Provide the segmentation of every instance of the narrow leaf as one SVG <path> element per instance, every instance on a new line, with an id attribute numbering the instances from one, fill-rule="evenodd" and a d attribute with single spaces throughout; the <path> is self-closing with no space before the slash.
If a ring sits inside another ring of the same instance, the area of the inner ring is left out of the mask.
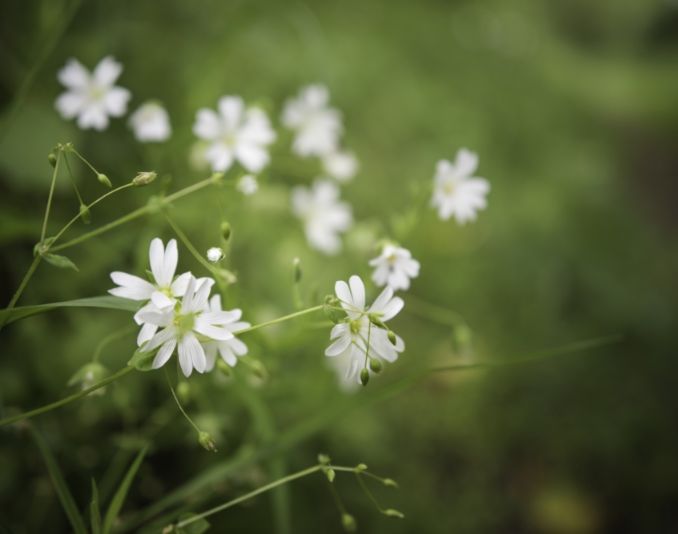
<path id="1" fill-rule="evenodd" d="M 8 314 L 6 324 L 34 315 L 61 308 L 97 308 L 110 309 L 135 312 L 139 308 L 139 304 L 130 300 L 112 296 L 99 296 L 45 304 L 12 308 L 8 313 L 7 309 L 0 310 L 0 320 L 4 315 Z"/>
<path id="2" fill-rule="evenodd" d="M 90 504 L 90 518 L 91 528 L 92 534 L 101 534 L 101 515 L 100 511 L 99 498 L 97 486 L 95 481 L 92 477 L 91 483 L 92 487 L 92 496 Z"/>
<path id="3" fill-rule="evenodd" d="M 61 471 L 56 461 L 43 437 L 38 430 L 31 426 L 31 430 L 35 441 L 41 453 L 62 506 L 68 518 L 73 530 L 77 534 L 88 534 L 81 516 L 72 495 L 64 479 Z"/>
<path id="4" fill-rule="evenodd" d="M 46 261 L 52 265 L 59 268 L 69 268 L 79 272 L 79 270 L 77 267 L 68 257 L 51 253 L 46 253 L 41 257 Z"/>
<path id="5" fill-rule="evenodd" d="M 123 505 L 132 482 L 140 466 L 147 451 L 145 446 L 138 454 L 126 474 L 112 499 L 110 504 L 106 512 L 103 523 L 102 534 L 107 534 L 111 531 L 113 524 L 119 513 Z"/>

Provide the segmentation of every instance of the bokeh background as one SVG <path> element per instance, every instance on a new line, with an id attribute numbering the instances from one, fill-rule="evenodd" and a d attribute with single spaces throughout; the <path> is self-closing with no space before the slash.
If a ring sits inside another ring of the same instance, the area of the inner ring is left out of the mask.
<path id="1" fill-rule="evenodd" d="M 312 321 L 289 323 L 248 336 L 250 351 L 268 367 L 269 378 L 258 384 L 241 366 L 236 381 L 204 376 L 191 378 L 185 406 L 216 437 L 219 453 L 204 452 L 173 404 L 161 373 L 133 374 L 98 396 L 34 419 L 59 462 L 79 506 L 88 509 L 91 477 L 97 480 L 105 503 L 141 444 L 152 445 L 125 503 L 118 531 L 157 531 L 181 511 L 200 511 L 313 462 L 320 451 L 342 464 L 367 463 L 374 472 L 398 479 L 401 490 L 373 487 L 382 505 L 404 511 L 403 522 L 380 515 L 349 476 L 338 476 L 337 489 L 363 532 L 517 533 L 678 532 L 678 448 L 676 360 L 678 119 L 678 4 L 674 1 L 370 1 L 314 2 L 240 1 L 30 1 L 2 2 L 0 50 L 0 223 L 2 302 L 7 303 L 31 260 L 52 173 L 45 156 L 57 142 L 70 141 L 116 184 L 127 182 L 139 170 L 157 170 L 161 178 L 151 186 L 126 192 L 93 212 L 92 228 L 144 204 L 150 196 L 182 187 L 205 177 L 188 164 L 192 121 L 198 107 L 213 107 L 222 94 L 239 94 L 266 107 L 276 121 L 283 102 L 306 83 L 325 82 L 345 118 L 346 144 L 358 153 L 362 171 L 343 191 L 359 223 L 347 238 L 344 254 L 329 259 L 310 250 L 289 208 L 289 185 L 310 182 L 314 172 L 292 160 L 283 135 L 257 195 L 246 199 L 231 188 L 201 193 L 176 203 L 171 213 L 201 251 L 218 242 L 220 221 L 229 220 L 234 232 L 226 263 L 241 279 L 225 297 L 255 322 L 287 313 L 293 306 L 291 257 L 302 258 L 302 292 L 309 305 L 331 292 L 334 281 L 354 273 L 367 277 L 375 239 L 391 235 L 410 248 L 423 267 L 410 292 L 412 302 L 393 324 L 409 345 L 398 363 L 355 395 L 342 393 L 322 356 L 329 332 Z M 87 362 L 101 338 L 131 323 L 129 313 L 68 308 L 8 325 L 1 333 L 0 398 L 2 409 L 35 407 L 66 394 L 68 377 Z M 165 103 L 175 131 L 169 143 L 153 146 L 136 144 L 124 120 L 115 120 L 105 133 L 81 132 L 58 116 L 52 104 L 60 91 L 55 72 L 72 56 L 90 66 L 109 53 L 125 64 L 119 84 L 133 91 L 132 108 L 151 97 Z M 110 270 L 143 271 L 150 237 L 173 237 L 161 214 L 134 222 L 67 251 L 81 272 L 41 265 L 19 304 L 33 304 L 105 294 Z M 0 530 L 8 532 L 66 532 L 70 529 L 31 434 L 22 426 L 0 429 Z M 340 519 L 325 480 L 317 475 L 210 518 L 215 532 L 342 532 Z M 465 146 L 480 153 L 480 174 L 492 183 L 489 206 L 476 223 L 463 227 L 439 221 L 432 210 L 414 211 L 412 199 L 431 183 L 435 162 Z M 611 333 L 623 336 L 616 344 L 528 364 L 489 371 L 432 374 L 411 384 L 407 378 L 430 366 L 473 361 L 499 361 Z M 51 229 L 69 219 L 78 207 L 65 174 L 56 198 Z M 133 335 L 109 345 L 101 359 L 112 371 L 124 365 L 133 351 Z M 74 166 L 84 197 L 93 199 L 103 191 L 86 168 Z M 471 332 L 444 324 L 449 314 L 423 303 L 460 313 Z M 182 246 L 181 267 L 203 273 Z"/>

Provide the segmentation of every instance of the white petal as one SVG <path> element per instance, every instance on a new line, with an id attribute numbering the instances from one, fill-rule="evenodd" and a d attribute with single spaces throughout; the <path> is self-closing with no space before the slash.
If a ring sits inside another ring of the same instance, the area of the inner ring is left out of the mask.
<path id="1" fill-rule="evenodd" d="M 268 164 L 269 160 L 268 152 L 263 148 L 257 145 L 249 143 L 239 143 L 235 148 L 235 155 L 241 165 L 247 169 L 248 171 L 258 173 Z"/>
<path id="2" fill-rule="evenodd" d="M 205 322 L 201 321 L 199 317 L 196 320 L 193 330 L 211 339 L 222 341 L 229 340 L 235 336 L 229 330 L 215 326 Z"/>
<path id="3" fill-rule="evenodd" d="M 337 298 L 341 301 L 342 305 L 344 304 L 353 305 L 353 298 L 348 285 L 345 281 L 341 280 L 335 282 L 335 291 Z"/>
<path id="4" fill-rule="evenodd" d="M 154 291 L 151 296 L 151 300 L 154 306 L 161 310 L 172 307 L 176 301 L 168 297 L 165 293 L 158 291 Z"/>
<path id="5" fill-rule="evenodd" d="M 461 148 L 457 153 L 455 163 L 455 170 L 457 175 L 463 177 L 472 175 L 477 168 L 478 162 L 478 158 L 477 154 L 465 148 Z"/>
<path id="6" fill-rule="evenodd" d="M 81 63 L 75 59 L 71 58 L 67 62 L 65 66 L 58 72 L 58 80 L 65 86 L 69 88 L 84 88 L 90 83 L 90 74 L 86 68 Z"/>
<path id="7" fill-rule="evenodd" d="M 104 86 L 110 86 L 117 80 L 122 70 L 122 65 L 111 56 L 105 56 L 95 68 L 93 73 L 93 77 L 97 84 Z"/>
<path id="8" fill-rule="evenodd" d="M 154 238 L 151 242 L 149 248 L 149 257 L 151 270 L 157 284 L 162 287 L 166 284 L 162 284 L 163 278 L 162 273 L 164 261 L 164 248 L 162 240 L 159 238 Z"/>
<path id="9" fill-rule="evenodd" d="M 401 311 L 404 306 L 404 301 L 400 297 L 396 297 L 391 299 L 388 303 L 382 310 L 383 315 L 381 317 L 381 321 L 387 321 L 391 319 Z"/>
<path id="10" fill-rule="evenodd" d="M 162 346 L 158 351 L 153 361 L 152 367 L 155 369 L 162 367 L 169 359 L 174 351 L 177 344 L 177 340 L 173 338 L 168 341 L 162 345 Z"/>
<path id="11" fill-rule="evenodd" d="M 220 99 L 218 103 L 218 108 L 224 124 L 229 129 L 233 129 L 238 126 L 242 118 L 244 105 L 242 98 L 235 96 L 225 96 Z"/>
<path id="12" fill-rule="evenodd" d="M 131 97 L 131 93 L 126 89 L 118 87 L 113 87 L 107 91 L 104 97 L 104 107 L 109 115 L 115 117 L 119 117 L 125 114 L 127 110 L 127 106 L 128 102 Z"/>
<path id="13" fill-rule="evenodd" d="M 61 94 L 57 99 L 55 103 L 55 107 L 62 117 L 66 119 L 71 119 L 80 113 L 85 103 L 85 99 L 82 93 L 73 91 L 68 91 Z"/>
<path id="14" fill-rule="evenodd" d="M 354 275 L 350 277 L 349 282 L 350 287 L 353 298 L 353 302 L 355 306 L 361 310 L 365 308 L 365 287 L 363 282 L 359 276 Z"/>
<path id="15" fill-rule="evenodd" d="M 174 328 L 169 327 L 164 329 L 159 332 L 149 341 L 139 349 L 143 352 L 149 352 L 173 338 L 176 338 Z"/>
<path id="16" fill-rule="evenodd" d="M 162 267 L 162 286 L 165 287 L 171 284 L 178 262 L 178 254 L 177 243 L 175 239 L 171 239 L 166 246 L 164 253 L 164 259 Z"/>
<path id="17" fill-rule="evenodd" d="M 155 334 L 157 332 L 158 326 L 154 324 L 149 323 L 145 323 L 140 330 L 137 339 L 137 346 L 139 347 L 152 338 Z"/>
<path id="18" fill-rule="evenodd" d="M 190 355 L 193 367 L 200 373 L 204 373 L 207 365 L 205 354 L 202 346 L 194 335 L 189 333 L 185 335 L 182 340 L 187 351 Z"/>
<path id="19" fill-rule="evenodd" d="M 186 336 L 184 336 L 179 342 L 177 347 L 180 367 L 184 375 L 188 377 L 191 375 L 193 367 L 192 356 L 190 350 L 187 346 L 186 341 Z"/>
<path id="20" fill-rule="evenodd" d="M 109 119 L 104 107 L 98 103 L 88 103 L 78 116 L 77 123 L 78 127 L 82 129 L 94 129 L 100 131 L 106 129 L 109 123 Z"/>
<path id="21" fill-rule="evenodd" d="M 211 165 L 212 170 L 219 172 L 224 172 L 232 166 L 234 157 L 233 150 L 221 142 L 215 142 L 205 151 L 205 157 Z"/>
<path id="22" fill-rule="evenodd" d="M 348 335 L 344 335 L 335 340 L 325 351 L 325 355 L 331 357 L 336 356 L 344 352 L 349 346 L 351 342 L 351 337 Z"/>
<path id="23" fill-rule="evenodd" d="M 393 296 L 393 288 L 385 287 L 370 307 L 370 311 L 378 313 L 383 313 L 384 309 L 387 305 Z"/>
<path id="24" fill-rule="evenodd" d="M 182 297 L 185 293 L 189 282 L 193 275 L 189 272 L 185 272 L 177 277 L 172 284 L 170 288 L 172 295 L 176 297 Z"/>
<path id="25" fill-rule="evenodd" d="M 196 120 L 193 127 L 193 131 L 196 136 L 202 139 L 208 140 L 212 140 L 220 136 L 222 129 L 221 122 L 218 115 L 212 110 L 204 108 L 199 110 L 196 115 Z"/>
<path id="26" fill-rule="evenodd" d="M 115 271 L 110 274 L 112 281 L 120 286 L 120 287 L 109 290 L 112 295 L 133 300 L 148 300 L 155 290 L 154 286 L 142 278 L 127 273 Z"/>

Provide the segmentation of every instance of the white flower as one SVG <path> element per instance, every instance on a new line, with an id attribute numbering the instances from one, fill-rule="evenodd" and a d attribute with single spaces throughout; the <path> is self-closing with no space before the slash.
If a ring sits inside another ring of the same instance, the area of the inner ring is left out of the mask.
<path id="1" fill-rule="evenodd" d="M 152 364 L 153 369 L 161 368 L 169 359 L 176 349 L 183 374 L 187 377 L 191 375 L 193 369 L 203 374 L 208 368 L 206 355 L 201 342 L 232 340 L 234 336 L 230 330 L 222 326 L 233 322 L 233 312 L 209 311 L 208 300 L 213 281 L 209 278 L 200 282 L 191 276 L 181 303 L 165 311 L 148 310 L 140 313 L 141 319 L 146 323 L 161 328 L 152 338 L 141 346 L 140 352 L 150 352 L 158 348 Z"/>
<path id="2" fill-rule="evenodd" d="M 136 139 L 141 142 L 161 142 L 167 140 L 171 134 L 171 128 L 168 114 L 165 108 L 157 102 L 150 101 L 143 104 L 130 116 L 129 123 L 133 129 Z"/>
<path id="3" fill-rule="evenodd" d="M 410 279 L 418 277 L 420 266 L 418 261 L 413 259 L 409 250 L 390 244 L 388 244 L 383 247 L 381 254 L 377 257 L 369 261 L 369 265 L 375 268 L 372 278 L 377 286 L 384 286 L 386 285 L 395 291 L 400 289 L 407 290 L 410 285 Z"/>
<path id="4" fill-rule="evenodd" d="M 208 261 L 212 263 L 216 263 L 224 259 L 225 255 L 224 251 L 219 247 L 212 247 L 207 250 L 206 255 Z"/>
<path id="5" fill-rule="evenodd" d="M 367 368 L 369 373 L 374 365 L 370 360 L 392 362 L 396 360 L 405 347 L 403 340 L 393 333 L 394 343 L 389 339 L 389 331 L 371 321 L 369 315 L 376 317 L 382 324 L 396 316 L 404 306 L 403 299 L 393 296 L 393 289 L 386 287 L 368 309 L 365 305 L 365 288 L 360 276 L 352 275 L 348 283 L 338 280 L 335 285 L 335 293 L 347 315 L 347 321 L 334 325 L 329 336 L 333 341 L 325 351 L 325 355 L 336 360 L 335 364 L 345 380 L 360 382 L 360 371 Z"/>
<path id="6" fill-rule="evenodd" d="M 315 156 L 321 156 L 336 151 L 338 144 L 339 137 L 343 130 L 340 112 L 328 106 L 329 94 L 325 86 L 317 84 L 304 87 L 296 98 L 288 100 L 285 105 L 282 116 L 282 122 L 284 126 L 294 131 L 295 135 L 292 148 L 295 153 L 302 157 Z"/>
<path id="7" fill-rule="evenodd" d="M 276 136 L 264 111 L 255 107 L 246 108 L 242 99 L 237 96 L 224 96 L 218 102 L 218 113 L 210 109 L 203 108 L 197 112 L 193 130 L 196 136 L 210 142 L 205 152 L 205 157 L 210 164 L 213 171 L 227 171 L 236 160 L 246 169 L 251 172 L 259 172 L 269 163 L 269 155 L 266 147 L 274 141 Z"/>
<path id="8" fill-rule="evenodd" d="M 458 223 L 462 224 L 476 219 L 476 212 L 486 207 L 486 196 L 490 189 L 488 181 L 482 178 L 472 177 L 478 165 L 478 158 L 476 154 L 463 148 L 458 151 L 454 164 L 444 159 L 438 162 L 434 179 L 434 190 L 431 204 L 438 209 L 439 218 L 446 220 L 454 216 Z"/>
<path id="9" fill-rule="evenodd" d="M 214 368 L 217 352 L 228 366 L 234 367 L 237 363 L 237 358 L 245 355 L 248 351 L 246 344 L 235 337 L 229 339 L 218 341 L 209 341 L 203 344 L 207 362 L 206 371 L 210 371 Z M 239 321 L 243 312 L 239 309 L 235 309 L 227 311 L 222 311 L 220 295 L 213 295 L 209 302 L 209 311 L 215 313 L 228 314 L 230 320 L 220 323 L 220 327 L 234 334 L 251 326 L 249 322 Z"/>
<path id="10" fill-rule="evenodd" d="M 352 152 L 348 151 L 339 151 L 329 153 L 324 156 L 322 161 L 324 170 L 329 176 L 334 178 L 341 182 L 345 182 L 351 180 L 356 175 L 358 168 L 358 160 Z"/>
<path id="11" fill-rule="evenodd" d="M 238 181 L 236 187 L 238 191 L 247 196 L 252 195 L 257 192 L 258 188 L 258 183 L 255 177 L 252 175 L 247 174 L 242 176 Z"/>
<path id="12" fill-rule="evenodd" d="M 114 85 L 122 70 L 122 65 L 109 56 L 101 60 L 91 74 L 81 63 L 74 59 L 69 59 L 66 65 L 58 73 L 58 80 L 68 89 L 58 97 L 55 104 L 56 108 L 63 118 L 70 119 L 77 117 L 77 124 L 82 129 L 89 129 L 104 130 L 109 125 L 109 117 L 119 117 L 125 114 L 127 110 L 127 103 L 131 96 L 128 90 Z"/>
<path id="13" fill-rule="evenodd" d="M 341 241 L 338 234 L 347 230 L 352 223 L 351 209 L 348 204 L 339 200 L 339 190 L 336 184 L 328 180 L 314 182 L 312 189 L 298 186 L 292 190 L 292 207 L 294 214 L 305 223 L 305 233 L 308 241 L 311 246 L 327 254 L 336 254 L 341 248 Z"/>

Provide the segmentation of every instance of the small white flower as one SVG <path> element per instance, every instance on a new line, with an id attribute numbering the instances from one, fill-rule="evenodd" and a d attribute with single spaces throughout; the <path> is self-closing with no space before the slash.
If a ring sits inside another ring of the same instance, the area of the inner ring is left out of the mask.
<path id="1" fill-rule="evenodd" d="M 345 182 L 351 180 L 356 175 L 358 168 L 358 160 L 352 152 L 348 151 L 339 151 L 337 152 L 332 152 L 325 155 L 322 160 L 324 171 L 331 177 L 336 179 L 341 182 Z"/>
<path id="2" fill-rule="evenodd" d="M 217 352 L 228 366 L 234 367 L 237 363 L 237 358 L 245 355 L 248 351 L 246 344 L 237 338 L 233 337 L 229 339 L 218 341 L 209 341 L 203 344 L 207 362 L 206 371 L 210 371 L 214 368 Z M 234 334 L 251 326 L 249 322 L 240 321 L 243 312 L 239 309 L 235 309 L 227 311 L 222 311 L 221 300 L 220 295 L 213 295 L 209 302 L 209 311 L 215 313 L 228 314 L 231 320 L 220 323 L 220 327 Z"/>
<path id="3" fill-rule="evenodd" d="M 209 262 L 216 263 L 224 259 L 225 255 L 224 251 L 219 247 L 212 247 L 207 250 L 206 256 Z"/>
<path id="4" fill-rule="evenodd" d="M 109 123 L 109 117 L 119 117 L 125 114 L 127 110 L 127 103 L 131 96 L 129 90 L 114 85 L 122 70 L 122 65 L 116 61 L 109 55 L 100 61 L 91 74 L 81 63 L 74 59 L 69 59 L 66 65 L 58 73 L 58 80 L 68 89 L 58 97 L 55 103 L 56 108 L 63 118 L 71 120 L 76 117 L 78 126 L 82 129 L 91 129 L 102 130 L 106 129 Z"/>
<path id="5" fill-rule="evenodd" d="M 157 102 L 150 101 L 143 104 L 130 116 L 129 123 L 133 129 L 136 139 L 141 142 L 161 142 L 167 140 L 171 134 L 171 128 L 168 114 L 165 108 Z"/>
<path id="6" fill-rule="evenodd" d="M 338 234 L 347 230 L 352 225 L 352 215 L 350 206 L 346 203 L 339 200 L 339 189 L 336 184 L 328 180 L 321 180 L 314 183 L 311 189 L 299 186 L 295 187 L 292 191 L 292 207 L 294 214 L 304 222 L 306 236 L 310 245 L 318 250 L 327 254 L 336 254 L 341 248 L 341 240 Z"/>
<path id="7" fill-rule="evenodd" d="M 343 129 L 340 112 L 328 106 L 329 98 L 329 92 L 324 85 L 317 84 L 303 87 L 298 96 L 286 102 L 282 115 L 282 122 L 285 127 L 294 131 L 296 135 L 293 142 L 292 150 L 301 157 L 320 156 L 336 151 L 338 141 Z"/>
<path id="8" fill-rule="evenodd" d="M 478 158 L 476 154 L 463 148 L 458 151 L 454 164 L 444 159 L 438 162 L 434 179 L 434 190 L 431 202 L 432 206 L 438 209 L 439 218 L 446 220 L 453 216 L 460 225 L 476 219 L 476 212 L 486 207 L 486 196 L 490 189 L 488 181 L 482 178 L 472 176 L 478 166 Z"/>
<path id="9" fill-rule="evenodd" d="M 252 195 L 258 191 L 258 183 L 256 178 L 252 175 L 247 174 L 242 176 L 238 181 L 236 187 L 238 191 L 247 196 Z"/>
<path id="10" fill-rule="evenodd" d="M 334 364 L 346 381 L 360 381 L 360 373 L 362 369 L 371 370 L 370 360 L 374 359 L 379 361 L 394 362 L 405 347 L 403 340 L 394 334 L 395 345 L 390 341 L 388 331 L 370 321 L 369 315 L 373 315 L 382 323 L 386 323 L 400 312 L 404 305 L 402 298 L 393 296 L 393 291 L 390 287 L 385 288 L 370 307 L 366 308 L 364 284 L 359 276 L 353 274 L 348 283 L 338 280 L 335 285 L 335 293 L 347 315 L 347 321 L 334 325 L 329 336 L 333 341 L 325 351 L 325 355 L 335 360 Z"/>
<path id="11" fill-rule="evenodd" d="M 369 261 L 369 265 L 375 268 L 372 278 L 376 285 L 381 287 L 386 285 L 395 291 L 400 289 L 407 290 L 410 285 L 410 279 L 418 277 L 420 268 L 420 264 L 417 260 L 413 259 L 409 250 L 390 244 L 388 244 L 383 247 L 381 254 L 377 257 Z"/>
<path id="12" fill-rule="evenodd" d="M 193 369 L 203 374 L 208 368 L 206 354 L 201 342 L 232 340 L 234 336 L 224 325 L 232 323 L 234 315 L 232 312 L 210 311 L 208 307 L 208 300 L 213 280 L 207 279 L 200 282 L 191 276 L 185 293 L 180 304 L 165 311 L 150 310 L 139 313 L 143 322 L 161 328 L 152 338 L 141 346 L 140 352 L 150 352 L 158 348 L 152 364 L 153 369 L 161 368 L 169 359 L 176 349 L 183 374 L 187 377 L 191 375 Z"/>
<path id="13" fill-rule="evenodd" d="M 197 112 L 193 131 L 199 138 L 210 142 L 205 152 L 205 158 L 210 164 L 213 171 L 227 171 L 236 160 L 247 170 L 255 173 L 260 171 L 269 163 L 269 155 L 266 147 L 273 142 L 276 136 L 264 111 L 256 107 L 245 108 L 242 98 L 235 96 L 224 96 L 218 102 L 218 113 L 210 109 L 203 108 Z"/>

